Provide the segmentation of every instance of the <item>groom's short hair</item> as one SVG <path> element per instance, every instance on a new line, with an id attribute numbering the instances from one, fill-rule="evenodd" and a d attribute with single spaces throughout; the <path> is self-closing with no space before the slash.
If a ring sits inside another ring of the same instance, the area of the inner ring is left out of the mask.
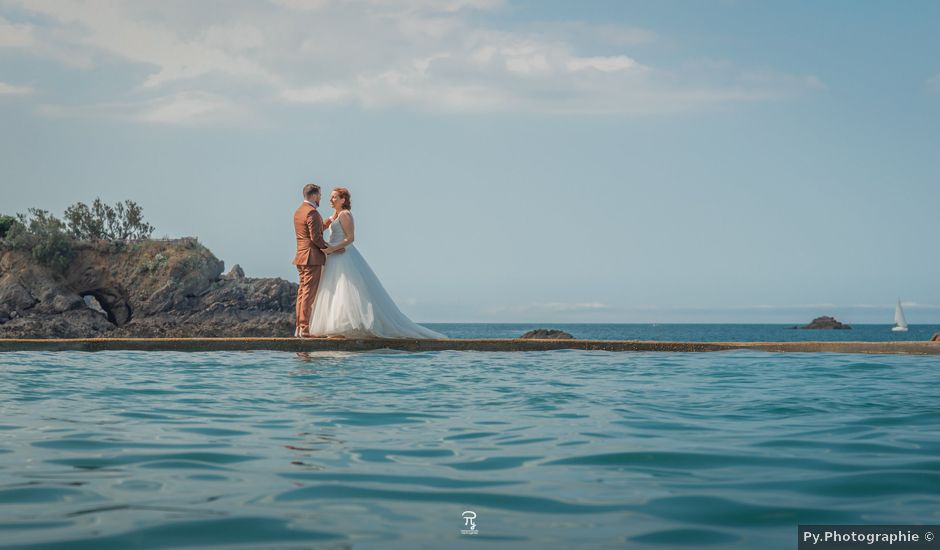
<path id="1" fill-rule="evenodd" d="M 314 193 L 320 193 L 320 186 L 313 184 L 306 184 L 303 189 L 303 194 L 304 198 L 305 198 Z"/>

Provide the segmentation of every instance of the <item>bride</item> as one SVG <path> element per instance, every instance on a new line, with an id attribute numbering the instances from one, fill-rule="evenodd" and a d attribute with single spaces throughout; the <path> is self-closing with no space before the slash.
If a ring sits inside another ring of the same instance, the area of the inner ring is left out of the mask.
<path id="1" fill-rule="evenodd" d="M 408 338 L 423 338 L 442 339 L 446 336 L 415 323 L 402 313 L 388 294 L 366 261 L 353 245 L 355 224 L 351 213 L 351 195 L 347 188 L 336 188 L 331 192 L 330 203 L 334 210 L 333 215 L 322 222 L 325 229 L 329 227 L 328 248 L 323 251 L 328 254 L 312 309 L 309 334 L 319 336 Z M 343 253 L 333 254 L 340 249 L 346 249 Z"/>

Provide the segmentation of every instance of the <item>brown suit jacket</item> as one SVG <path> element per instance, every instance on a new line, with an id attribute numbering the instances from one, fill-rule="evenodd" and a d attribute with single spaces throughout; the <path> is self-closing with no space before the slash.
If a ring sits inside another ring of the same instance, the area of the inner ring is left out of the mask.
<path id="1" fill-rule="evenodd" d="M 297 247 L 297 252 L 292 263 L 296 265 L 325 265 L 326 256 L 321 249 L 329 247 L 323 238 L 322 218 L 316 208 L 303 201 L 295 212 L 293 217 Z"/>

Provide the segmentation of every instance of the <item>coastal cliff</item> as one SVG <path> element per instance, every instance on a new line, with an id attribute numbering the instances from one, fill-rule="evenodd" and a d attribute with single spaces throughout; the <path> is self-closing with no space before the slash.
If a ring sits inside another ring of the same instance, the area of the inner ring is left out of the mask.
<path id="1" fill-rule="evenodd" d="M 298 285 L 278 278 L 247 278 L 238 266 L 223 276 L 224 264 L 194 238 L 173 240 L 143 240 L 124 243 L 103 242 L 77 242 L 67 266 L 63 269 L 45 265 L 27 251 L 16 249 L 0 249 L 0 338 L 151 337 L 179 337 L 290 336 L 294 330 L 294 302 Z"/>

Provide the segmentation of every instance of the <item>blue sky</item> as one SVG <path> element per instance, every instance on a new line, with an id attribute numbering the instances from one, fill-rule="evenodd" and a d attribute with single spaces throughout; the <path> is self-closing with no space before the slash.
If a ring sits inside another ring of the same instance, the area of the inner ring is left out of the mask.
<path id="1" fill-rule="evenodd" d="M 801 322 L 826 313 L 851 323 L 892 322 L 894 300 L 902 297 L 911 323 L 940 323 L 938 231 L 940 123 L 940 4 L 933 2 L 670 2 L 566 2 L 494 0 L 331 0 L 96 2 L 0 0 L 0 212 L 13 213 L 37 205 L 59 214 L 74 201 L 134 199 L 161 236 L 195 235 L 229 265 L 240 263 L 249 275 L 294 278 L 291 215 L 304 182 L 351 188 L 359 247 L 404 311 L 418 321 L 644 322 Z"/>

